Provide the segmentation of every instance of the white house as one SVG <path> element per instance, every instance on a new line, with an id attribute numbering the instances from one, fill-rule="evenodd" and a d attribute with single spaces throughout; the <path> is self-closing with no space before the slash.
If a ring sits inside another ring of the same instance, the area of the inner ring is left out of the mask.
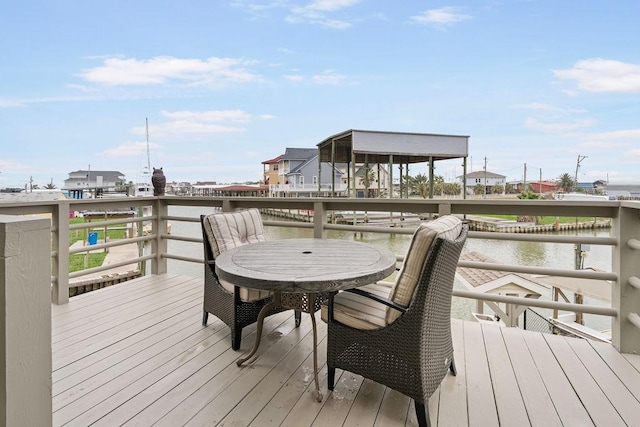
<path id="1" fill-rule="evenodd" d="M 485 194 L 491 194 L 493 186 L 502 186 L 503 192 L 506 184 L 506 176 L 484 170 L 472 172 L 466 174 L 466 182 L 463 182 L 463 176 L 458 176 L 457 178 L 464 186 L 468 194 L 474 194 L 474 188 L 479 184 L 485 186 Z"/>

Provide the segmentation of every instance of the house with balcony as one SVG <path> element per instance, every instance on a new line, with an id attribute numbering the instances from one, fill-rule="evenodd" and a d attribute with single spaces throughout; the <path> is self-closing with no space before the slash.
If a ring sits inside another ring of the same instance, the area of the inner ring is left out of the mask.
<path id="1" fill-rule="evenodd" d="M 346 165 L 338 165 L 334 168 L 327 162 L 318 163 L 318 150 L 314 148 L 286 148 L 285 153 L 271 160 L 263 162 L 268 168 L 264 175 L 269 183 L 269 196 L 274 197 L 306 197 L 322 195 L 326 195 L 331 192 L 332 184 L 335 183 L 336 187 L 335 191 L 339 194 L 345 191 L 347 187 L 342 184 L 341 178 L 343 174 L 339 166 L 346 167 Z"/>
<path id="2" fill-rule="evenodd" d="M 262 162 L 263 168 L 263 184 L 267 186 L 267 187 L 271 184 L 280 184 L 279 179 L 279 163 L 283 155 L 280 155 L 272 159 L 266 160 Z"/>
<path id="3" fill-rule="evenodd" d="M 78 170 L 69 173 L 68 177 L 64 182 L 63 191 L 68 193 L 71 198 L 78 199 L 89 197 L 99 197 L 105 193 L 117 191 L 126 192 L 126 182 L 125 175 L 119 171 L 101 170 Z"/>
<path id="4" fill-rule="evenodd" d="M 497 186 L 501 186 L 503 193 L 506 183 L 506 176 L 492 172 L 482 170 L 484 171 L 475 171 L 466 174 L 466 180 L 464 176 L 458 176 L 457 178 L 463 185 L 466 190 L 467 194 L 474 194 L 475 189 L 479 184 L 485 187 L 485 194 L 492 194 L 493 187 Z"/>

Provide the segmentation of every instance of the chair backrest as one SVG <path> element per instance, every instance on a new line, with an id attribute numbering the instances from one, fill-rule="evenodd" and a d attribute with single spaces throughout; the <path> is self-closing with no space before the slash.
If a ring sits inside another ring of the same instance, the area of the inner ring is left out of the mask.
<path id="1" fill-rule="evenodd" d="M 389 298 L 396 303 L 404 307 L 408 307 L 414 297 L 415 291 L 427 258 L 437 238 L 451 240 L 455 240 L 459 235 L 463 226 L 462 220 L 452 215 L 444 215 L 433 221 L 420 224 L 413 236 L 402 266 L 396 278 L 394 286 L 390 291 Z M 394 322 L 401 314 L 398 310 L 387 308 L 386 319 L 387 324 Z"/>
<path id="2" fill-rule="evenodd" d="M 261 215 L 258 209 L 252 208 L 250 209 L 234 212 L 216 213 L 204 216 L 202 222 L 204 231 L 211 248 L 214 259 L 221 253 L 233 248 L 250 243 L 265 241 L 264 228 Z"/>

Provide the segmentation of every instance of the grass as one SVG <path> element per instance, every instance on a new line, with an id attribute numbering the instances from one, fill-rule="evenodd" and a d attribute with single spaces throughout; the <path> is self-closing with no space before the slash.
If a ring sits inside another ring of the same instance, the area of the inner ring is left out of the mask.
<path id="1" fill-rule="evenodd" d="M 70 231 L 69 239 L 70 245 L 74 244 L 75 242 L 87 239 L 88 233 L 91 231 L 98 233 L 98 241 L 104 241 L 104 227 L 103 227 L 92 230 L 88 229 L 84 229 L 74 230 Z M 126 237 L 126 230 L 120 228 L 116 229 L 107 229 L 107 237 L 109 240 L 114 239 L 121 239 Z M 71 224 L 85 223 L 84 218 L 73 218 L 68 222 Z"/>
<path id="2" fill-rule="evenodd" d="M 69 272 L 80 271 L 85 269 L 85 254 L 73 254 L 69 256 Z M 89 253 L 88 266 L 87 268 L 91 268 L 101 266 L 104 261 L 106 257 L 107 253 L 103 252 L 97 253 Z"/>
<path id="3" fill-rule="evenodd" d="M 87 240 L 89 231 L 98 233 L 98 241 L 104 241 L 104 229 L 103 227 L 99 229 L 97 227 L 95 230 L 87 229 L 71 230 L 69 236 L 69 242 L 70 246 L 79 241 Z M 69 256 L 69 272 L 81 271 L 85 269 L 85 254 L 81 253 L 79 254 L 74 254 Z M 88 268 L 91 268 L 101 266 L 107 254 L 106 252 L 88 253 Z M 109 240 L 116 239 L 121 239 L 126 237 L 126 231 L 123 229 L 107 229 L 107 237 Z M 71 224 L 85 223 L 84 218 L 73 218 L 68 221 Z"/>

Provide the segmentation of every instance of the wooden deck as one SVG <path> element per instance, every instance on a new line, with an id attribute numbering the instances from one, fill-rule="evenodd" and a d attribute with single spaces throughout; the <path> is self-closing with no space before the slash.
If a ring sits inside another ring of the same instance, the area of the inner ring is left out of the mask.
<path id="1" fill-rule="evenodd" d="M 405 396 L 348 372 L 337 371 L 335 392 L 329 394 L 326 388 L 326 325 L 318 320 L 320 377 L 324 400 L 316 402 L 313 395 L 311 323 L 306 315 L 299 329 L 295 329 L 292 311 L 268 317 L 257 361 L 245 368 L 236 367 L 235 361 L 253 344 L 255 328 L 245 330 L 241 352 L 231 351 L 229 329 L 211 315 L 208 327 L 202 328 L 202 280 L 181 276 L 148 276 L 72 298 L 68 305 L 52 306 L 53 378 L 53 422 L 54 426 L 183 425 L 388 426 L 417 425 L 413 404 Z M 607 425 L 640 425 L 640 355 L 620 355 L 611 345 L 462 321 L 452 322 L 458 376 L 447 375 L 440 389 L 429 401 L 432 424 L 442 426 Z"/>

